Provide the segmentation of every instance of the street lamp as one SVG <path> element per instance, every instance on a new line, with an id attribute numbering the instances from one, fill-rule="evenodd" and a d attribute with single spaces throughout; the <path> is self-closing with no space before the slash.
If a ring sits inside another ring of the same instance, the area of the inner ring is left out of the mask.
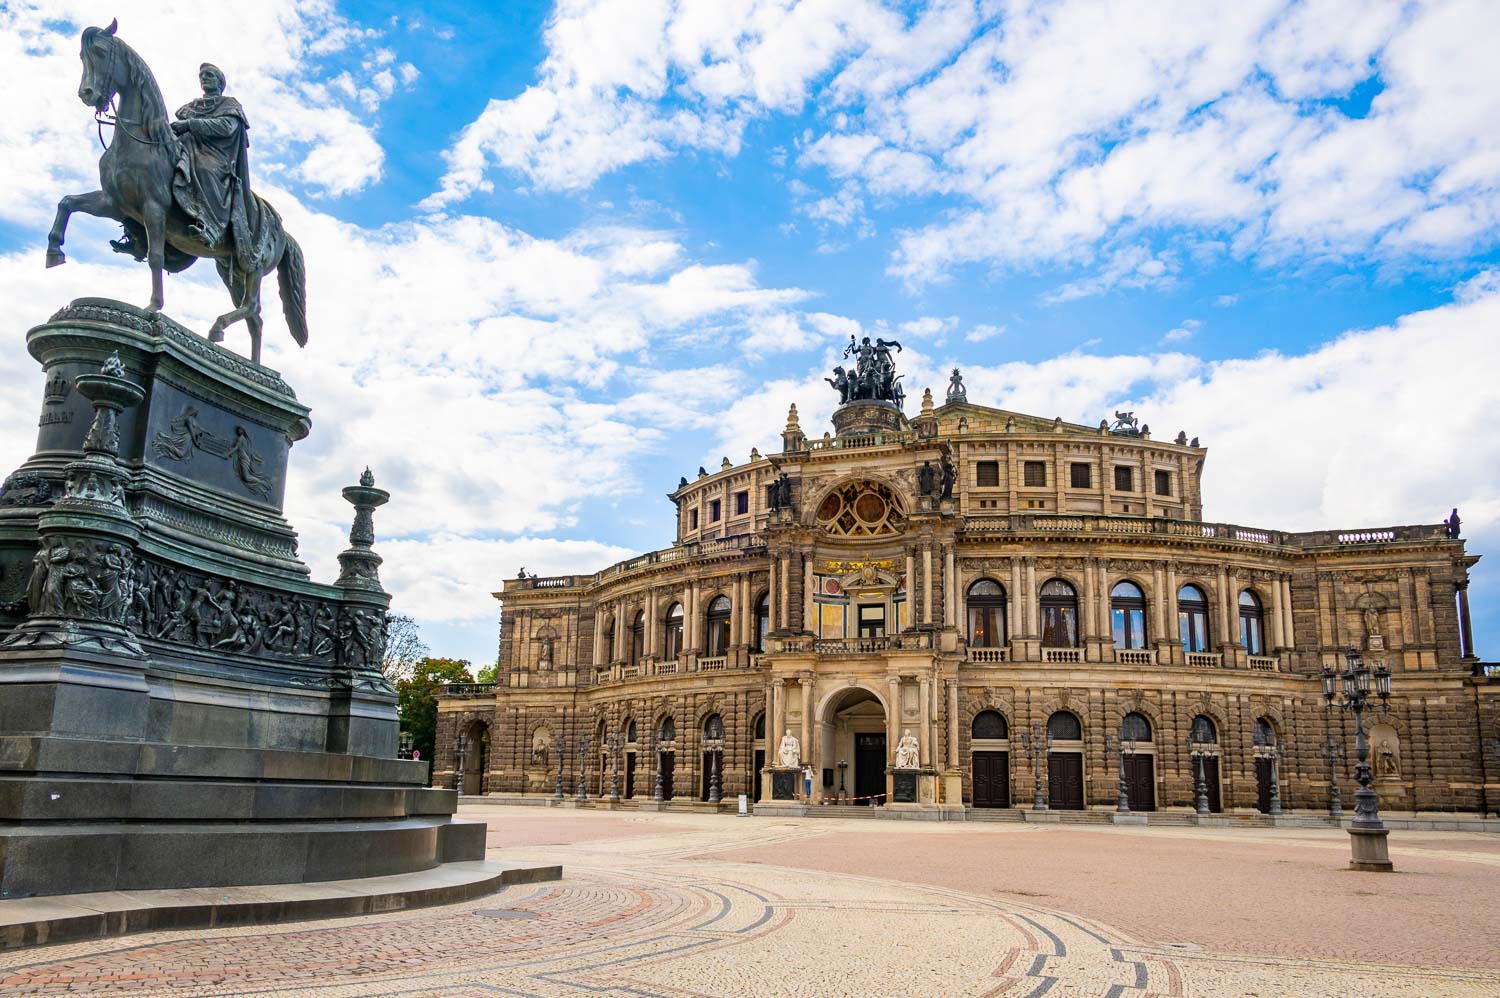
<path id="1" fill-rule="evenodd" d="M 611 731 L 606 738 L 606 745 L 610 761 L 610 787 L 608 799 L 610 803 L 615 804 L 619 803 L 618 782 L 619 756 L 622 745 L 622 740 L 618 731 Z"/>
<path id="2" fill-rule="evenodd" d="M 466 746 L 464 736 L 460 733 L 455 740 L 455 765 L 453 787 L 454 791 L 460 791 L 462 786 L 461 782 L 464 766 Z"/>
<path id="3" fill-rule="evenodd" d="M 1032 724 L 1031 730 L 1022 732 L 1022 742 L 1030 757 L 1034 773 L 1034 788 L 1033 809 L 1039 811 L 1047 810 L 1047 804 L 1043 792 L 1041 769 L 1042 757 L 1051 751 L 1052 738 L 1041 723 Z"/>
<path id="4" fill-rule="evenodd" d="M 1343 744 L 1333 739 L 1331 733 L 1320 748 L 1320 753 L 1330 769 L 1329 818 L 1341 819 L 1344 814 L 1338 782 L 1338 771 L 1345 759 L 1345 749 Z"/>
<path id="5" fill-rule="evenodd" d="M 841 803 L 844 801 L 846 793 L 845 775 L 848 765 L 846 760 L 840 759 L 837 763 L 837 767 L 839 771 L 839 792 L 838 796 Z"/>
<path id="6" fill-rule="evenodd" d="M 717 804 L 721 799 L 721 787 L 720 778 L 721 758 L 725 742 L 724 737 L 708 737 L 705 744 L 710 757 L 710 781 L 708 803 Z"/>
<path id="7" fill-rule="evenodd" d="M 1135 740 L 1124 738 L 1123 722 L 1119 733 L 1105 733 L 1106 751 L 1118 753 L 1118 782 L 1117 813 L 1130 813 L 1129 792 L 1126 770 L 1126 757 L 1135 755 Z"/>
<path id="8" fill-rule="evenodd" d="M 1197 815 L 1207 815 L 1211 813 L 1208 798 L 1205 771 L 1206 759 L 1211 753 L 1211 746 L 1215 744 L 1213 739 L 1206 730 L 1195 727 L 1190 734 L 1189 743 L 1191 756 L 1194 766 L 1195 783 L 1194 787 L 1195 793 L 1194 804 Z"/>
<path id="9" fill-rule="evenodd" d="M 1366 666 L 1359 651 L 1351 648 L 1346 654 L 1346 667 L 1341 673 L 1326 665 L 1321 675 L 1325 700 L 1328 706 L 1349 710 L 1354 714 L 1356 729 L 1356 754 L 1355 777 L 1359 787 L 1355 793 L 1355 816 L 1348 830 L 1351 837 L 1351 869 L 1374 872 L 1389 872 L 1394 869 L 1388 855 L 1387 830 L 1379 816 L 1377 795 L 1371 787 L 1372 773 L 1363 716 L 1372 693 L 1380 699 L 1380 710 L 1387 710 L 1391 687 L 1391 674 L 1382 661 L 1372 670 Z"/>
<path id="10" fill-rule="evenodd" d="M 557 771 L 553 799 L 561 803 L 565 795 L 564 784 L 564 760 L 566 740 L 564 734 L 560 733 L 557 742 Z"/>
<path id="11" fill-rule="evenodd" d="M 584 803 L 588 800 L 587 789 L 587 764 L 589 744 L 589 735 L 585 733 L 580 736 L 579 742 L 578 777 L 576 798 L 579 803 Z"/>
<path id="12" fill-rule="evenodd" d="M 1253 737 L 1253 755 L 1256 760 L 1268 760 L 1270 764 L 1269 797 L 1268 813 L 1273 817 L 1283 815 L 1279 789 L 1279 749 L 1273 732 L 1257 729 Z"/>

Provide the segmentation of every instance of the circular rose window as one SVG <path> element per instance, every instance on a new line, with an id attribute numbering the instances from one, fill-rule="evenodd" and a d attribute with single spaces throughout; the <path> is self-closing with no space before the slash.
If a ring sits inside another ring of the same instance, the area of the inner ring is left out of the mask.
<path id="1" fill-rule="evenodd" d="M 899 500 L 887 486 L 873 482 L 852 482 L 841 485 L 828 494 L 819 506 L 817 518 L 822 526 L 831 533 L 852 537 L 885 535 L 897 532 L 905 520 Z"/>

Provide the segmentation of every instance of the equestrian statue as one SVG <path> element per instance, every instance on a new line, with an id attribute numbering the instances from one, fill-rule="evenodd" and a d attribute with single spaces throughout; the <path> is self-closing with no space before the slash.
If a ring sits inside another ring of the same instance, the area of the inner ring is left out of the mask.
<path id="1" fill-rule="evenodd" d="M 154 76 L 140 56 L 116 36 L 117 20 L 106 28 L 88 27 L 82 32 L 81 55 L 83 70 L 78 96 L 102 125 L 113 125 L 113 137 L 99 160 L 101 190 L 62 198 L 49 236 L 46 263 L 49 268 L 67 262 L 62 249 L 68 220 L 75 211 L 115 220 L 124 225 L 124 237 L 110 242 L 115 250 L 147 262 L 153 279 L 148 311 L 159 312 L 164 304 L 162 271 L 181 272 L 200 258 L 212 259 L 236 307 L 213 322 L 208 339 L 221 343 L 226 327 L 243 319 L 250 333 L 252 362 L 261 362 L 261 280 L 275 268 L 285 319 L 299 347 L 307 342 L 304 262 L 301 249 L 284 228 L 279 214 L 250 188 L 248 166 L 248 119 L 236 98 L 225 96 L 226 74 L 205 62 L 198 73 L 203 95 L 179 109 L 171 120 Z"/>

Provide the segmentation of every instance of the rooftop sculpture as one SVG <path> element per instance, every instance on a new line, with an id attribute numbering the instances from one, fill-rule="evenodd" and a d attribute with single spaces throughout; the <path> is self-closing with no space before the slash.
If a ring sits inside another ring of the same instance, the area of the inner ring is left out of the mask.
<path id="1" fill-rule="evenodd" d="M 900 342 L 865 337 L 859 342 L 851 335 L 842 357 L 855 359 L 855 369 L 849 372 L 842 366 L 835 366 L 833 377 L 824 379 L 840 393 L 842 405 L 857 401 L 867 400 L 887 402 L 900 408 L 904 403 L 904 390 L 899 382 L 901 376 L 896 374 L 891 349 L 900 352 L 902 348 Z"/>

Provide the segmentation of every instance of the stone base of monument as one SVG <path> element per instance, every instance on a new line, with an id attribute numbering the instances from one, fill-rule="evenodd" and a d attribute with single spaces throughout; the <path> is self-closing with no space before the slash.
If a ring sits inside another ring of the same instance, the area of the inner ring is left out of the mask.
<path id="1" fill-rule="evenodd" d="M 451 863 L 432 870 L 383 876 L 260 887 L 199 888 L 75 894 L 62 898 L 0 900 L 0 951 L 38 945 L 72 942 L 146 931 L 195 929 L 282 923 L 294 920 L 377 914 L 462 902 L 490 895 L 508 886 L 553 881 L 561 878 L 561 867 L 493 861 Z"/>
<path id="2" fill-rule="evenodd" d="M 1388 854 L 1388 829 L 1370 829 L 1350 827 L 1347 830 L 1351 838 L 1352 858 L 1349 865 L 1351 870 L 1366 872 L 1393 872 L 1393 865 Z"/>
<path id="3" fill-rule="evenodd" d="M 44 370 L 36 453 L 0 485 L 0 897 L 319 881 L 408 873 L 485 857 L 484 824 L 453 820 L 457 793 L 426 788 L 427 763 L 398 759 L 395 694 L 380 671 L 388 596 L 379 583 L 372 512 L 389 499 L 368 472 L 343 492 L 356 514 L 334 584 L 313 583 L 282 509 L 289 449 L 309 432 L 308 410 L 276 372 L 241 359 L 165 318 L 110 300 L 80 299 L 28 333 L 27 348 Z"/>

